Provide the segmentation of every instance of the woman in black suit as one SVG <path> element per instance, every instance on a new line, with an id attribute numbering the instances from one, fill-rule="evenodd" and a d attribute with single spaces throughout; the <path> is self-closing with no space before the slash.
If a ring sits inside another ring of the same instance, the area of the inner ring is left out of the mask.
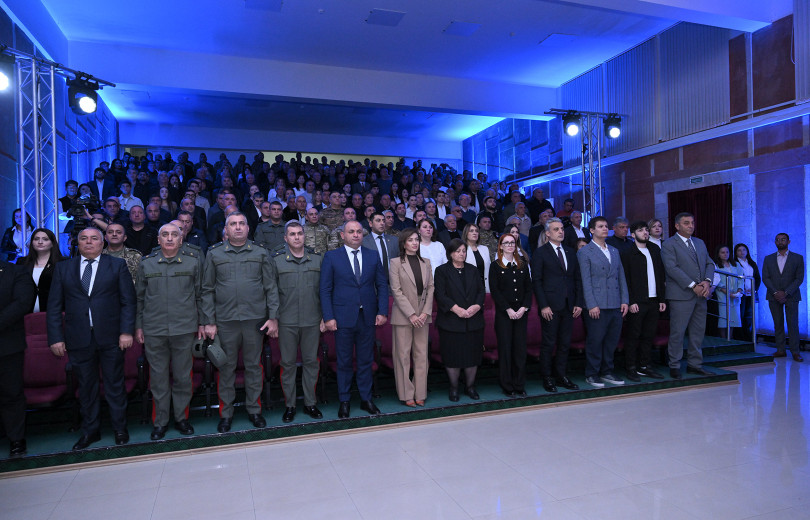
<path id="1" fill-rule="evenodd" d="M 22 250 L 24 242 L 23 237 L 23 222 L 21 208 L 17 208 L 13 211 L 12 224 L 5 232 L 0 243 L 0 248 L 2 249 L 2 253 L 9 262 L 14 262 Z M 30 215 L 26 213 L 27 232 L 31 233 L 32 225 Z"/>
<path id="2" fill-rule="evenodd" d="M 459 401 L 458 384 L 461 369 L 464 369 L 466 389 L 465 393 L 474 400 L 481 399 L 475 388 L 476 370 L 482 359 L 484 326 L 483 309 L 485 295 L 483 282 L 476 267 L 466 263 L 466 247 L 461 239 L 454 239 L 449 242 L 447 250 L 448 263 L 437 267 L 434 276 L 435 295 L 438 307 L 437 324 L 439 334 L 441 354 L 450 382 L 449 399 L 454 402 Z"/>
<path id="3" fill-rule="evenodd" d="M 55 264 L 64 259 L 60 252 L 56 238 L 51 230 L 44 228 L 38 228 L 32 232 L 29 253 L 17 262 L 28 268 L 32 275 L 37 288 L 37 297 L 33 312 L 46 312 L 48 299 Z"/>
<path id="4" fill-rule="evenodd" d="M 731 260 L 731 264 L 741 267 L 745 276 L 753 276 L 754 280 L 745 280 L 740 312 L 742 320 L 742 327 L 735 329 L 734 333 L 735 339 L 747 341 L 751 340 L 751 336 L 753 319 L 753 307 L 758 299 L 757 295 L 761 282 L 760 272 L 757 265 L 751 257 L 747 245 L 743 243 L 739 243 L 734 246 L 734 254 Z"/>
<path id="5" fill-rule="evenodd" d="M 532 285 L 528 263 L 516 254 L 517 240 L 512 234 L 505 234 L 500 237 L 498 244 L 498 259 L 491 264 L 489 272 L 490 293 L 496 310 L 495 319 L 495 330 L 498 343 L 500 374 L 500 383 L 505 395 L 512 397 L 525 397 L 526 359 L 526 349 L 528 314 L 532 300 Z"/>

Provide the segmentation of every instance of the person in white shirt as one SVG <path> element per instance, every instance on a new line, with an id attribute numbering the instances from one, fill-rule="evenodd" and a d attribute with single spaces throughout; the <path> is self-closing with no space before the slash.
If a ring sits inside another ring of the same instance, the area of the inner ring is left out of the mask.
<path id="1" fill-rule="evenodd" d="M 429 219 L 424 219 L 417 224 L 417 230 L 420 236 L 420 253 L 421 257 L 430 260 L 432 274 L 435 274 L 435 268 L 447 262 L 447 255 L 444 245 L 436 240 L 436 231 L 434 225 Z"/>
<path id="2" fill-rule="evenodd" d="M 120 204 L 121 210 L 128 212 L 135 206 L 145 207 L 143 203 L 139 198 L 132 195 L 132 185 L 128 179 L 123 179 L 119 185 L 119 187 L 121 194 L 118 198 Z"/>
<path id="3" fill-rule="evenodd" d="M 758 299 L 757 296 L 761 281 L 760 273 L 757 265 L 751 257 L 747 245 L 743 243 L 739 243 L 734 246 L 734 258 L 732 262 L 741 267 L 745 277 L 753 277 L 753 279 L 746 279 L 743 289 L 743 294 L 740 303 L 741 308 L 740 311 L 742 321 L 742 325 L 734 339 L 744 340 L 749 341 L 751 337 L 753 318 L 753 306 Z"/>
<path id="4" fill-rule="evenodd" d="M 649 242 L 655 244 L 660 248 L 664 239 L 663 234 L 663 224 L 660 219 L 654 218 L 649 221 L 647 225 L 649 232 Z"/>

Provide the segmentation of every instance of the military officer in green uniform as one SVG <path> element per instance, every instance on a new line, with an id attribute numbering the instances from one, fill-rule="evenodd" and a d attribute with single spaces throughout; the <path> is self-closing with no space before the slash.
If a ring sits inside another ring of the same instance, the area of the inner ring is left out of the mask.
<path id="1" fill-rule="evenodd" d="M 308 209 L 306 215 L 306 222 L 304 226 L 305 240 L 305 247 L 309 250 L 321 255 L 326 252 L 328 247 L 329 233 L 328 227 L 319 223 L 320 215 L 317 209 L 313 207 Z"/>
<path id="2" fill-rule="evenodd" d="M 205 336 L 212 340 L 217 334 L 228 361 L 219 368 L 218 391 L 220 403 L 220 421 L 217 428 L 221 434 L 230 430 L 234 411 L 233 404 L 235 397 L 235 371 L 240 347 L 243 355 L 246 398 L 246 407 L 250 421 L 259 429 L 267 425 L 261 414 L 261 395 L 263 384 L 263 371 L 260 358 L 263 344 L 263 334 L 277 334 L 277 328 L 268 318 L 271 307 L 276 306 L 277 294 L 268 251 L 248 240 L 249 227 L 245 215 L 237 211 L 227 217 L 225 223 L 225 240 L 211 247 L 206 257 L 202 285 L 202 302 Z"/>
<path id="3" fill-rule="evenodd" d="M 273 201 L 270 207 L 270 220 L 258 224 L 254 234 L 254 241 L 257 245 L 261 245 L 270 251 L 274 250 L 277 246 L 284 244 L 283 238 L 284 234 L 284 222 L 282 218 L 282 206 L 278 201 Z"/>
<path id="4" fill-rule="evenodd" d="M 337 191 L 333 191 L 330 195 L 330 206 L 327 208 L 321 211 L 320 219 L 320 223 L 326 226 L 332 232 L 343 223 L 343 209 L 341 202 L 340 193 Z"/>
<path id="5" fill-rule="evenodd" d="M 302 382 L 304 397 L 304 412 L 312 418 L 319 419 L 323 417 L 316 405 L 315 389 L 318 377 L 319 362 L 317 356 L 320 334 L 324 330 L 318 289 L 320 280 L 321 255 L 306 251 L 304 229 L 298 221 L 292 220 L 285 225 L 285 248 L 273 254 L 272 263 L 278 294 L 278 298 L 271 307 L 269 316 L 278 332 L 282 371 L 281 380 L 287 408 L 282 417 L 283 423 L 292 422 L 296 413 L 296 393 L 297 356 L 300 345 L 302 364 Z"/>
<path id="6" fill-rule="evenodd" d="M 170 409 L 174 410 L 174 427 L 184 435 L 192 435 L 195 431 L 188 420 L 188 406 L 192 396 L 192 349 L 195 339 L 202 337 L 201 289 L 202 267 L 197 256 L 182 250 L 182 232 L 176 224 L 169 223 L 161 227 L 158 233 L 159 249 L 144 257 L 139 264 L 135 284 L 137 300 L 136 327 L 136 339 L 143 344 L 150 369 L 150 385 L 153 396 L 153 420 L 154 428 L 150 436 L 153 441 L 164 437 L 168 428 Z M 170 388 L 170 365 L 173 384 Z"/>

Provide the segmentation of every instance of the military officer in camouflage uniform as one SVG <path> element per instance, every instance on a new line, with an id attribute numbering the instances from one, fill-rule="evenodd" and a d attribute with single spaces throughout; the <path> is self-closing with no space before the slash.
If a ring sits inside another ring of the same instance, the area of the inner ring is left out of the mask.
<path id="1" fill-rule="evenodd" d="M 287 407 L 282 417 L 283 423 L 292 422 L 296 413 L 296 393 L 297 356 L 300 345 L 302 364 L 302 384 L 304 395 L 304 412 L 312 418 L 319 419 L 323 417 L 316 405 L 315 389 L 318 377 L 319 362 L 317 357 L 320 333 L 325 330 L 321 314 L 319 292 L 321 255 L 306 251 L 304 229 L 297 220 L 290 220 L 285 227 L 285 248 L 274 253 L 271 260 L 279 297 L 270 308 L 270 318 L 277 328 L 281 355 L 281 381 Z"/>
<path id="2" fill-rule="evenodd" d="M 306 217 L 306 224 L 304 225 L 305 241 L 305 247 L 309 250 L 321 255 L 326 252 L 328 247 L 329 233 L 328 227 L 319 223 L 320 215 L 317 209 L 313 207 L 307 210 Z"/>
<path id="3" fill-rule="evenodd" d="M 497 252 L 498 242 L 498 236 L 496 232 L 492 230 L 492 218 L 487 214 L 481 213 L 478 218 L 479 234 L 479 245 L 483 245 L 488 248 L 490 255 L 490 261 L 494 263 Z"/>
<path id="4" fill-rule="evenodd" d="M 102 253 L 107 255 L 125 260 L 128 269 L 134 282 L 136 277 L 138 266 L 142 256 L 138 250 L 125 247 L 124 243 L 126 239 L 126 235 L 124 227 L 120 224 L 116 223 L 109 223 L 104 233 L 108 246 L 103 249 Z"/>
<path id="5" fill-rule="evenodd" d="M 344 223 L 343 216 L 343 209 L 341 202 L 340 194 L 337 190 L 331 193 L 329 198 L 330 206 L 322 211 L 320 217 L 320 223 L 324 225 L 329 229 L 330 233 L 340 226 Z"/>
<path id="6" fill-rule="evenodd" d="M 353 207 L 348 207 L 343 210 L 343 216 L 344 222 L 330 233 L 328 241 L 327 249 L 330 250 L 338 249 L 344 245 L 342 234 L 346 222 L 352 221 L 356 221 L 356 212 Z M 362 230 L 364 236 L 368 234 L 368 232 L 364 227 Z"/>
<path id="7" fill-rule="evenodd" d="M 270 308 L 277 306 L 277 293 L 268 251 L 248 240 L 249 227 L 245 215 L 237 211 L 227 217 L 225 223 L 225 240 L 209 249 L 205 263 L 202 286 L 202 304 L 206 337 L 213 339 L 217 334 L 227 357 L 227 363 L 219 368 L 218 389 L 221 419 L 217 428 L 220 433 L 228 432 L 231 427 L 235 394 L 235 373 L 239 348 L 243 355 L 246 398 L 246 407 L 250 421 L 259 429 L 267 425 L 261 414 L 261 395 L 263 384 L 263 372 L 261 361 L 263 334 L 277 334 L 277 328 L 268 318 Z"/>
<path id="8" fill-rule="evenodd" d="M 282 216 L 283 211 L 281 204 L 277 201 L 272 201 L 270 209 L 270 220 L 258 224 L 254 234 L 254 242 L 270 251 L 279 246 L 284 244 L 284 222 Z"/>
<path id="9" fill-rule="evenodd" d="M 158 233 L 159 249 L 143 258 L 139 265 L 135 285 L 137 300 L 136 327 L 136 339 L 143 344 L 150 369 L 150 385 L 153 397 L 153 430 L 150 436 L 153 441 L 164 437 L 168 428 L 170 408 L 174 409 L 174 427 L 184 435 L 190 435 L 195 432 L 188 420 L 188 406 L 192 396 L 192 349 L 195 339 L 203 337 L 201 306 L 201 290 L 202 268 L 197 255 L 192 256 L 182 250 L 182 232 L 177 225 L 170 223 L 161 227 Z M 172 382 L 170 390 L 170 365 Z"/>

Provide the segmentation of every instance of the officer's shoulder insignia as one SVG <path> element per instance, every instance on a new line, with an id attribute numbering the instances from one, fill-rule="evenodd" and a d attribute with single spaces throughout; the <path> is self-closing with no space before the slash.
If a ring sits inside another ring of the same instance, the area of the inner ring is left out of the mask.
<path id="1" fill-rule="evenodd" d="M 275 249 L 269 252 L 272 258 L 274 258 L 284 254 L 285 253 L 284 249 Z"/>
<path id="2" fill-rule="evenodd" d="M 224 242 L 217 242 L 217 243 L 210 246 L 209 247 L 209 251 L 216 249 L 223 246 Z"/>

